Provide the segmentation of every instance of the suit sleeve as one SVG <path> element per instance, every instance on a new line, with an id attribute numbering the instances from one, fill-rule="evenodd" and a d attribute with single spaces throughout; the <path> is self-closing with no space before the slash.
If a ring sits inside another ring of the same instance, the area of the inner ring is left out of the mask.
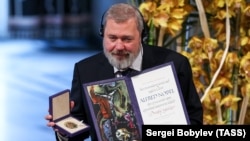
<path id="1" fill-rule="evenodd" d="M 203 124 L 203 110 L 201 102 L 198 94 L 195 87 L 193 80 L 191 67 L 189 62 L 187 58 L 185 58 L 180 64 L 180 68 L 178 68 L 178 74 L 179 80 L 181 87 L 183 95 L 188 113 L 191 125 L 198 125 Z"/>
<path id="2" fill-rule="evenodd" d="M 75 117 L 80 120 L 83 120 L 83 122 L 87 122 L 87 119 L 85 111 L 83 105 L 83 96 L 82 98 L 83 92 L 82 83 L 83 83 L 81 79 L 80 72 L 79 74 L 79 69 L 77 64 L 75 64 L 73 74 L 72 84 L 71 89 L 70 98 L 73 102 L 74 100 L 75 105 L 74 106 L 72 110 L 71 108 L 71 114 Z"/>
<path id="3" fill-rule="evenodd" d="M 87 122 L 86 117 L 85 111 L 83 106 L 82 95 L 83 89 L 82 91 L 82 86 L 81 77 L 79 73 L 79 70 L 77 64 L 75 64 L 73 74 L 72 85 L 71 89 L 70 98 L 73 102 L 74 100 L 75 105 L 71 111 L 71 115 L 78 119 L 79 120 L 85 122 Z M 65 141 L 82 141 L 87 138 L 89 137 L 89 132 L 85 132 L 80 134 L 79 134 L 73 137 L 67 138 L 57 137 L 59 141 L 63 139 L 66 140 Z M 67 140 L 64 139 L 68 139 L 69 140 Z"/>

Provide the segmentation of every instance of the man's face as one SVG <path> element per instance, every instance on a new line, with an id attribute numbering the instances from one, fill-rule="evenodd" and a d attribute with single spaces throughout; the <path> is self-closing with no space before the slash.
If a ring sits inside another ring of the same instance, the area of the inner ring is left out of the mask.
<path id="1" fill-rule="evenodd" d="M 106 25 L 104 32 L 103 47 L 104 45 L 104 52 L 111 64 L 119 69 L 123 69 L 129 67 L 137 56 L 139 54 L 141 45 L 141 36 L 137 28 L 136 21 L 134 18 L 127 20 L 126 22 L 118 23 L 111 19 L 107 20 Z"/>

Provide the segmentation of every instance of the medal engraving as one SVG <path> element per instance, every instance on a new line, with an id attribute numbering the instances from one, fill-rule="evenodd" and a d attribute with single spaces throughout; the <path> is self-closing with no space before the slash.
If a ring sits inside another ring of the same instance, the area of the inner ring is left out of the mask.
<path id="1" fill-rule="evenodd" d="M 68 128 L 72 129 L 77 128 L 77 124 L 73 123 L 73 122 L 68 121 L 63 124 Z"/>

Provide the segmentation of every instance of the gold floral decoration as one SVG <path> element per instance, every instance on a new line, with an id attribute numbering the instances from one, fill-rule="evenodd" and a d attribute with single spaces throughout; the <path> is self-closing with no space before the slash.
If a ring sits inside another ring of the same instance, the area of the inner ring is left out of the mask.
<path id="1" fill-rule="evenodd" d="M 211 82 L 213 77 L 219 69 L 218 75 L 212 85 L 211 89 L 208 89 L 208 93 L 202 102 L 204 109 L 204 124 L 245 124 L 249 122 L 245 116 L 248 109 L 248 100 L 249 102 L 248 89 L 250 94 L 250 87 L 248 77 L 248 70 L 250 70 L 250 59 L 244 56 L 250 51 L 249 44 L 250 46 L 249 37 L 250 33 L 249 18 L 249 4 L 242 0 L 202 0 L 204 9 L 205 9 L 208 20 L 211 33 L 210 41 L 208 44 L 202 37 L 197 37 L 202 41 L 203 49 L 199 52 L 207 55 L 209 59 L 204 59 L 200 57 L 203 63 L 201 65 L 206 72 L 207 78 Z M 192 38 L 188 45 L 192 52 L 196 52 L 192 45 Z M 227 17 L 230 21 L 230 32 L 227 31 L 228 26 L 226 23 Z M 227 37 L 229 37 L 229 46 L 228 50 L 226 48 Z M 199 81 L 201 77 L 193 77 L 195 81 Z M 216 91 L 217 98 L 214 100 L 215 89 L 221 91 Z M 207 83 L 201 81 L 204 85 L 204 87 L 208 87 Z M 212 117 L 208 121 L 207 117 Z M 224 55 L 225 51 L 229 52 Z M 190 57 L 189 60 L 193 60 Z M 222 59 L 224 63 L 221 63 Z"/>
<path id="2" fill-rule="evenodd" d="M 183 26 L 182 25 L 186 18 L 189 13 L 194 10 L 192 6 L 188 4 L 188 0 L 146 0 L 146 1 L 142 3 L 139 5 L 139 9 L 141 12 L 147 24 L 149 25 L 150 29 L 150 37 L 149 44 L 156 44 L 156 40 L 158 40 L 157 45 L 159 46 L 163 46 L 164 39 L 165 35 L 175 36 L 181 30 Z"/>
<path id="3" fill-rule="evenodd" d="M 194 84 L 201 99 L 204 111 L 203 120 L 204 124 L 250 124 L 250 50 L 250 2 L 246 0 L 194 0 L 195 5 L 191 5 L 188 0 L 144 0 L 137 5 L 143 16 L 149 28 L 150 34 L 148 44 L 163 46 L 168 37 L 173 37 L 178 45 L 180 34 L 183 28 L 186 28 L 184 24 L 189 15 L 197 9 L 196 13 L 199 13 L 200 26 L 195 26 L 191 28 L 200 28 L 204 34 L 201 34 L 195 32 L 187 38 L 186 36 L 181 36 L 182 40 L 187 44 L 183 44 L 181 50 L 175 49 L 188 58 L 192 67 Z"/>

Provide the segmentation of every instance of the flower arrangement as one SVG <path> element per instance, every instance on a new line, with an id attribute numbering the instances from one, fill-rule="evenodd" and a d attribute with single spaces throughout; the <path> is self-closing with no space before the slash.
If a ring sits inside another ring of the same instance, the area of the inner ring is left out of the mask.
<path id="1" fill-rule="evenodd" d="M 165 41 L 168 36 L 166 35 L 170 35 L 172 37 L 177 36 L 180 32 L 182 30 L 183 24 L 189 13 L 195 9 L 191 6 L 191 5 L 187 3 L 187 0 L 145 0 L 147 1 L 143 2 L 139 5 L 139 9 L 144 17 L 144 19 L 147 23 L 149 27 L 149 39 L 148 43 L 151 44 L 156 44 L 159 46 L 163 46 L 164 41 Z"/>
<path id="2" fill-rule="evenodd" d="M 204 36 L 202 37 L 193 36 L 188 42 L 188 46 L 192 52 L 182 51 L 182 53 L 188 57 L 193 68 L 194 80 L 197 90 L 201 96 L 201 100 L 203 104 L 204 112 L 204 124 L 248 124 L 250 119 L 249 115 L 247 115 L 249 97 L 250 93 L 249 73 L 250 69 L 250 57 L 249 38 L 250 34 L 249 23 L 249 10 L 250 6 L 245 0 L 202 0 L 199 6 L 200 8 L 204 7 L 205 15 L 208 19 L 206 24 L 201 24 L 201 26 L 207 25 L 207 27 L 203 27 Z M 212 34 L 209 33 L 210 30 Z M 205 21 L 200 22 L 204 23 Z"/>
<path id="3" fill-rule="evenodd" d="M 176 49 L 179 52 L 188 57 L 193 71 L 193 79 L 198 93 L 202 102 L 204 111 L 204 124 L 250 124 L 250 112 L 246 112 L 250 109 L 249 96 L 250 98 L 250 3 L 245 0 L 195 0 L 194 5 L 192 5 L 186 0 L 145 0 L 145 1 L 138 3 L 138 8 L 142 13 L 149 27 L 150 31 L 149 39 L 148 43 L 164 47 L 164 43 L 168 37 L 172 37 L 177 42 L 183 41 L 187 43 Z M 185 22 L 188 18 L 191 12 L 198 12 L 200 27 L 191 27 L 194 28 L 201 28 L 202 34 L 194 33 L 188 38 L 185 36 L 180 36 L 186 28 Z"/>

